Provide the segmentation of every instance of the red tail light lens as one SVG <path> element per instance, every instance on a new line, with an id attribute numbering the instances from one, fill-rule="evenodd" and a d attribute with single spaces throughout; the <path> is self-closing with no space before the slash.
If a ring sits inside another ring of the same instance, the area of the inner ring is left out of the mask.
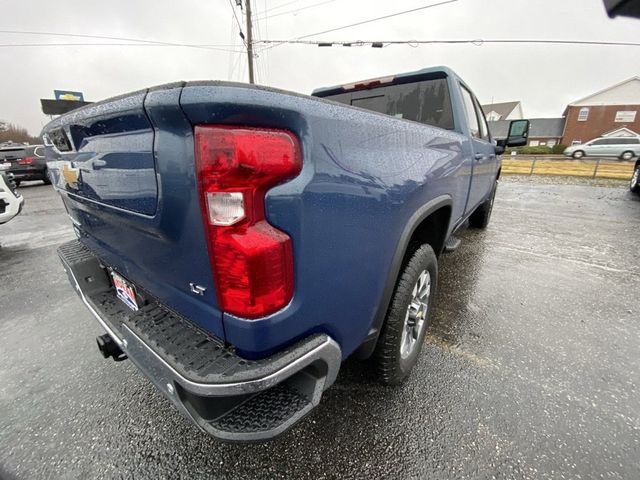
<path id="1" fill-rule="evenodd" d="M 18 161 L 17 163 L 21 165 L 29 165 L 33 163 L 33 160 L 34 158 L 30 156 L 31 157 L 25 157 L 19 160 Z"/>
<path id="2" fill-rule="evenodd" d="M 270 314 L 282 308 L 292 299 L 294 283 L 293 262 L 291 239 L 287 234 L 271 226 L 265 219 L 264 200 L 268 189 L 297 175 L 301 169 L 301 157 L 299 143 L 296 137 L 288 131 L 219 126 L 195 126 L 195 133 L 197 181 L 208 243 L 210 260 L 216 283 L 218 298 L 222 310 L 246 318 L 256 318 Z"/>

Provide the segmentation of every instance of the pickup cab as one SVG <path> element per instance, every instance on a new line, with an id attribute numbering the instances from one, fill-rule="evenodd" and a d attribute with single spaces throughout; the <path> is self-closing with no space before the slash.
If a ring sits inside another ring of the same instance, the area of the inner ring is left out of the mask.
<path id="1" fill-rule="evenodd" d="M 479 103 L 468 86 L 450 69 L 441 67 L 318 90 L 311 97 L 259 86 L 224 82 L 183 82 L 154 87 L 89 105 L 53 120 L 44 129 L 50 177 L 69 214 L 78 238 L 57 250 L 73 287 L 106 333 L 96 339 L 102 355 L 119 360 L 129 358 L 177 408 L 205 432 L 225 441 L 259 441 L 276 437 L 308 414 L 335 380 L 342 362 L 350 356 L 372 360 L 383 383 L 394 385 L 405 379 L 418 358 L 430 317 L 438 276 L 437 260 L 454 233 L 466 223 L 484 229 L 489 221 L 500 172 L 499 154 L 507 147 L 525 144 L 529 122 L 513 121 L 506 141 L 493 142 Z"/>

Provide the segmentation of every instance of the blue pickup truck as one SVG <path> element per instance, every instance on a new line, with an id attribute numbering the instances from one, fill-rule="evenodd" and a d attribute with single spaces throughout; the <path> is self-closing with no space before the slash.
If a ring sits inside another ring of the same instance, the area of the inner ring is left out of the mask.
<path id="1" fill-rule="evenodd" d="M 488 224 L 500 173 L 499 155 L 505 147 L 525 144 L 529 122 L 513 121 L 507 140 L 493 141 L 479 104 L 469 87 L 449 68 L 432 69 L 317 90 L 310 96 L 244 84 L 221 82 L 182 82 L 155 87 L 89 105 L 51 121 L 44 129 L 50 175 L 73 224 L 77 238 L 57 250 L 74 289 L 106 332 L 96 340 L 102 355 L 119 360 L 128 358 L 190 419 L 208 434 L 226 441 L 258 441 L 273 438 L 295 424 L 319 404 L 322 393 L 335 381 L 342 362 L 350 356 L 373 361 L 382 382 L 393 385 L 405 379 L 418 359 L 431 311 L 438 275 L 437 260 L 455 231 L 467 223 L 483 229 Z"/>

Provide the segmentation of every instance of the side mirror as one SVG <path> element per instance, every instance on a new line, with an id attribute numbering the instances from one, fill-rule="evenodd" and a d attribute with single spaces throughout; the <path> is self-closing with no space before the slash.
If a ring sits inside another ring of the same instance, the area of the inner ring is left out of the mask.
<path id="1" fill-rule="evenodd" d="M 530 125 L 529 120 L 513 120 L 510 124 L 508 135 L 507 140 L 506 138 L 505 146 L 510 147 L 526 146 L 527 141 Z"/>

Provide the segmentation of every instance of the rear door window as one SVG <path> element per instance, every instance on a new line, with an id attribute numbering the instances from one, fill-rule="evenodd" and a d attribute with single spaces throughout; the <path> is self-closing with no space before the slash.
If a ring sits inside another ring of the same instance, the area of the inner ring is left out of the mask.
<path id="1" fill-rule="evenodd" d="M 416 82 L 378 87 L 371 89 L 345 93 L 324 97 L 331 100 L 369 110 L 450 130 L 454 129 L 453 115 L 447 79 L 443 77 Z"/>
<path id="2" fill-rule="evenodd" d="M 480 128 L 476 111 L 471 93 L 464 87 L 462 85 L 461 87 L 462 96 L 465 109 L 466 116 L 471 136 L 475 138 L 481 138 Z"/>
<path id="3" fill-rule="evenodd" d="M 473 99 L 476 111 L 477 118 L 479 119 L 480 133 L 481 138 L 486 141 L 490 141 L 490 137 L 489 128 L 485 117 L 481 107 L 476 97 L 474 95 Z"/>

